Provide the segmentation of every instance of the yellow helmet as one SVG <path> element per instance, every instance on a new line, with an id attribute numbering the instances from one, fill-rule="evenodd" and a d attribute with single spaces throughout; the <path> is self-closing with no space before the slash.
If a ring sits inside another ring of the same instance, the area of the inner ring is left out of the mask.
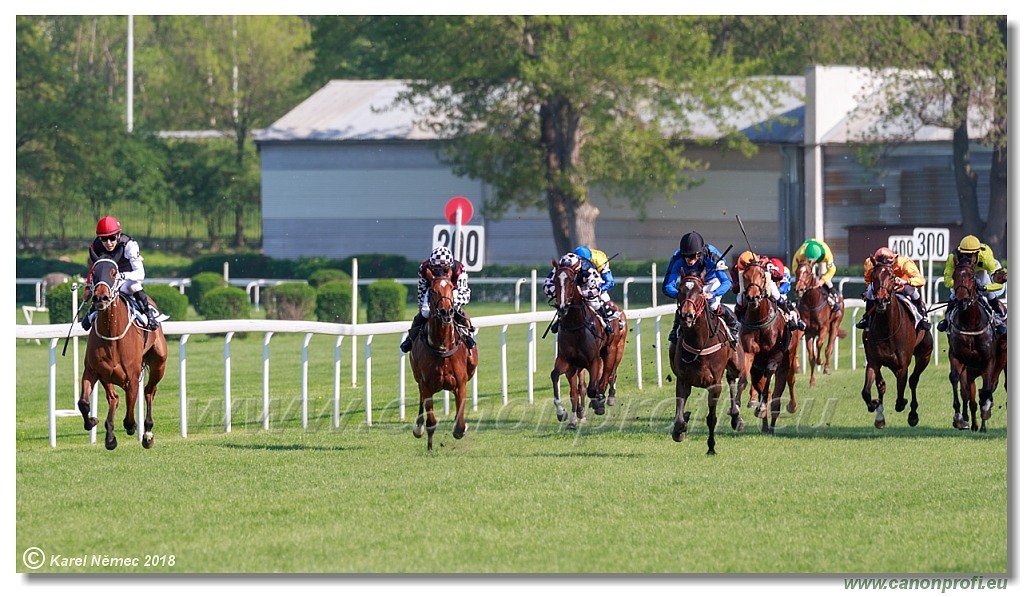
<path id="1" fill-rule="evenodd" d="M 745 269 L 746 266 L 759 260 L 759 258 L 756 254 L 749 250 L 742 252 L 737 261 L 738 269 L 741 270 Z"/>
<path id="2" fill-rule="evenodd" d="M 966 235 L 961 241 L 958 247 L 958 251 L 962 253 L 976 253 L 981 251 L 982 246 L 980 241 L 975 235 Z"/>

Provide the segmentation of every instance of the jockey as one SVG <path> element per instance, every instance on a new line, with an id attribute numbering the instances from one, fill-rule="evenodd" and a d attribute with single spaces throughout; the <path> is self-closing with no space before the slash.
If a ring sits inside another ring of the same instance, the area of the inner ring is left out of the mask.
<path id="1" fill-rule="evenodd" d="M 875 307 L 875 290 L 872 283 L 872 273 L 876 265 L 887 265 L 892 267 L 893 274 L 897 277 L 895 288 L 897 292 L 909 298 L 917 308 L 921 316 L 918 326 L 919 329 L 928 329 L 927 308 L 923 301 L 923 297 L 920 290 L 927 282 L 912 259 L 896 254 L 888 247 L 879 247 L 874 254 L 865 260 L 864 265 L 865 270 L 864 279 L 867 286 L 864 296 L 866 303 L 864 316 L 854 326 L 859 329 L 867 329 Z"/>
<path id="2" fill-rule="evenodd" d="M 137 302 L 140 311 L 146 315 L 146 329 L 156 330 L 161 322 L 167 320 L 168 316 L 160 313 L 152 304 L 142 287 L 145 276 L 143 261 L 137 241 L 122 232 L 121 223 L 115 218 L 108 215 L 99 220 L 96 227 L 97 238 L 89 245 L 87 265 L 90 274 L 87 282 L 91 282 L 92 265 L 99 259 L 110 259 L 117 263 L 118 270 L 123 274 L 124 280 L 118 290 L 122 293 L 133 297 Z M 83 329 L 90 330 L 95 316 L 94 304 L 81 322 Z"/>
<path id="3" fill-rule="evenodd" d="M 790 271 L 778 257 L 769 258 L 765 267 L 768 272 L 773 283 L 777 286 L 781 300 L 778 304 L 782 309 L 788 313 L 788 324 L 790 329 L 806 330 L 806 324 L 801 318 L 799 312 L 794 303 L 788 299 L 788 294 L 794 281 Z"/>
<path id="4" fill-rule="evenodd" d="M 979 293 L 984 295 L 993 312 L 996 331 L 1001 335 L 1006 335 L 1005 317 L 998 296 L 1003 293 L 1006 280 L 1006 271 L 995 257 L 991 247 L 982 243 L 976 236 L 967 235 L 961 241 L 956 251 L 948 256 L 944 271 L 944 285 L 951 290 L 954 284 L 952 277 L 956 265 L 960 258 L 969 256 L 972 260 Z M 946 332 L 948 328 L 948 316 L 956 299 L 952 291 L 943 318 L 937 326 L 938 331 Z"/>
<path id="5" fill-rule="evenodd" d="M 833 255 L 827 244 L 823 241 L 811 238 L 805 241 L 798 249 L 792 260 L 792 271 L 797 271 L 800 261 L 807 260 L 811 265 L 813 272 L 820 267 L 825 269 L 824 273 L 818 278 L 818 283 L 825 287 L 827 292 L 828 302 L 831 306 L 833 311 L 839 311 L 839 298 L 837 289 L 833 286 L 831 281 L 836 272 Z"/>
<path id="6" fill-rule="evenodd" d="M 595 269 L 601 280 L 599 289 L 600 309 L 599 313 L 605 321 L 608 327 L 613 327 L 617 319 L 617 311 L 610 303 L 611 299 L 608 291 L 616 284 L 612 273 L 607 255 L 602 251 L 584 246 L 578 246 L 573 251 L 581 260 L 581 267 L 585 269 Z"/>
<path id="7" fill-rule="evenodd" d="M 748 250 L 742 253 L 734 266 L 732 273 L 733 290 L 737 295 L 735 314 L 737 318 L 742 318 L 746 308 L 746 298 L 743 286 L 743 272 L 747 266 L 757 263 L 763 267 L 767 275 L 765 291 L 783 312 L 789 329 L 805 329 L 806 325 L 801 320 L 797 311 L 788 301 L 778 285 L 780 279 L 768 258 L 760 256 Z"/>
<path id="8" fill-rule="evenodd" d="M 426 279 L 426 271 L 431 270 L 435 276 L 447 276 L 455 286 L 454 298 L 455 306 L 455 323 L 469 332 L 463 337 L 468 349 L 474 347 L 476 342 L 472 332 L 475 331 L 461 306 L 470 302 L 471 290 L 468 285 L 468 277 L 463 264 L 455 259 L 450 249 L 444 246 L 440 246 L 433 249 L 428 259 L 422 262 L 418 270 L 417 299 L 419 309 L 412 323 L 406 338 L 400 345 L 401 352 L 407 353 L 411 350 L 412 344 L 429 316 L 429 284 Z"/>
<path id="9" fill-rule="evenodd" d="M 605 316 L 604 310 L 605 306 L 602 302 L 601 291 L 603 281 L 596 268 L 584 266 L 584 261 L 575 252 L 563 255 L 558 261 L 557 266 L 552 268 L 543 284 L 543 290 L 550 300 L 555 294 L 555 286 L 554 277 L 559 267 L 569 267 L 578 273 L 575 281 L 581 292 L 583 298 L 594 312 L 601 316 L 604 322 L 606 336 L 612 335 L 613 329 L 610 316 Z M 556 319 L 551 326 L 551 330 L 557 333 L 559 321 Z"/>
<path id="10" fill-rule="evenodd" d="M 710 308 L 726 321 L 730 334 L 730 342 L 734 347 L 739 336 L 739 322 L 732 310 L 721 307 L 721 298 L 732 286 L 722 254 L 712 245 L 706 244 L 702 236 L 694 230 L 681 236 L 679 249 L 674 252 L 670 258 L 663 281 L 663 293 L 670 298 L 676 299 L 679 292 L 679 284 L 684 276 L 696 276 L 704 280 L 704 293 L 709 302 Z M 669 338 L 670 343 L 675 342 L 680 321 L 678 310 Z"/>

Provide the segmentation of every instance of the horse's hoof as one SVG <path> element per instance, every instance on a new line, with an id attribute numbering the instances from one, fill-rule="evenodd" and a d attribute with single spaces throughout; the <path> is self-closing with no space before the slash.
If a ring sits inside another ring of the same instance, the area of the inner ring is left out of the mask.
<path id="1" fill-rule="evenodd" d="M 768 427 L 764 428 L 762 428 L 762 434 L 771 436 L 774 435 L 774 428 Z"/>
<path id="2" fill-rule="evenodd" d="M 734 432 L 738 432 L 742 431 L 745 427 L 745 423 L 741 417 L 737 416 L 731 416 L 731 426 Z"/>
<path id="3" fill-rule="evenodd" d="M 874 426 L 878 429 L 883 429 L 887 426 L 884 420 L 877 420 L 874 422 Z"/>
<path id="4" fill-rule="evenodd" d="M 916 427 L 919 421 L 919 415 L 915 412 L 911 412 L 908 418 L 908 425 L 912 427 Z"/>
<path id="5" fill-rule="evenodd" d="M 153 446 L 154 442 L 154 437 L 152 432 L 144 432 L 142 439 L 142 445 L 144 449 L 149 449 Z"/>
<path id="6" fill-rule="evenodd" d="M 414 426 L 413 430 L 412 432 L 415 438 L 419 439 L 423 437 L 424 428 L 421 426 Z"/>
<path id="7" fill-rule="evenodd" d="M 713 449 L 715 448 L 709 448 L 707 452 L 706 451 L 706 456 L 713 456 L 717 455 L 717 452 Z"/>
<path id="8" fill-rule="evenodd" d="M 904 398 L 897 398 L 895 405 L 896 412 L 901 412 L 907 407 L 908 401 Z"/>
<path id="9" fill-rule="evenodd" d="M 455 429 L 457 430 L 453 430 L 453 437 L 458 440 L 462 439 L 465 435 L 465 430 L 461 430 Z"/>
<path id="10" fill-rule="evenodd" d="M 605 405 L 606 401 L 602 398 L 595 398 L 590 401 L 590 406 L 593 410 L 596 415 L 601 416 L 605 414 Z"/>
<path id="11" fill-rule="evenodd" d="M 92 430 L 98 423 L 98 419 L 94 417 L 90 417 L 84 421 L 84 430 L 88 431 Z"/>
<path id="12" fill-rule="evenodd" d="M 954 417 L 952 425 L 954 429 L 963 430 L 967 428 L 966 422 L 958 416 Z"/>
<path id="13" fill-rule="evenodd" d="M 876 411 L 879 405 L 879 403 L 877 400 L 873 400 L 868 403 L 867 408 L 868 412 L 872 413 Z"/>
<path id="14" fill-rule="evenodd" d="M 606 405 L 609 406 L 615 406 L 617 403 L 615 397 L 611 396 L 609 396 L 606 400 Z"/>
<path id="15" fill-rule="evenodd" d="M 797 411 L 798 407 L 796 403 L 794 402 L 792 403 L 788 403 L 786 409 L 789 414 L 793 414 Z"/>
<path id="16" fill-rule="evenodd" d="M 569 431 L 576 430 L 577 426 L 575 422 L 571 422 L 566 425 L 566 430 Z"/>
<path id="17" fill-rule="evenodd" d="M 132 436 L 135 434 L 137 427 L 135 426 L 131 427 L 125 426 L 124 428 L 127 434 L 127 435 Z"/>
<path id="18" fill-rule="evenodd" d="M 759 402 L 755 400 L 751 399 L 752 400 L 749 400 L 747 404 L 747 408 L 755 408 L 758 406 Z"/>
<path id="19" fill-rule="evenodd" d="M 105 441 L 105 446 L 107 450 L 114 450 L 117 446 L 117 442 L 116 437 L 112 437 Z"/>
<path id="20" fill-rule="evenodd" d="M 559 422 L 564 422 L 567 418 L 567 412 L 564 408 L 560 408 L 556 410 L 556 417 Z"/>
<path id="21" fill-rule="evenodd" d="M 822 371 L 824 375 L 831 375 L 832 372 L 830 368 L 828 367 L 824 367 Z"/>

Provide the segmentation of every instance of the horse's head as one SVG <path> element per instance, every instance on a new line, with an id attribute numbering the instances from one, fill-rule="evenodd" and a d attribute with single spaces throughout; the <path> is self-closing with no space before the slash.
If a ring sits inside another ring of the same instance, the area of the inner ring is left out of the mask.
<path id="1" fill-rule="evenodd" d="M 430 316 L 436 318 L 443 324 L 448 324 L 452 322 L 455 311 L 455 303 L 454 298 L 455 286 L 443 268 L 427 268 L 425 278 L 429 285 L 429 298 Z"/>
<path id="2" fill-rule="evenodd" d="M 953 288 L 953 297 L 958 305 L 965 308 L 977 299 L 977 283 L 974 272 L 974 263 L 971 255 L 965 255 L 958 260 L 952 274 Z"/>
<path id="3" fill-rule="evenodd" d="M 554 294 L 552 298 L 552 303 L 559 312 L 563 316 L 571 305 L 578 305 L 583 303 L 577 280 L 578 280 L 579 272 L 576 268 L 564 265 L 558 266 L 556 263 L 556 269 L 552 280 L 554 284 Z"/>
<path id="4" fill-rule="evenodd" d="M 884 313 L 886 312 L 897 291 L 896 284 L 897 277 L 895 274 L 891 265 L 881 262 L 877 262 L 872 270 L 871 280 L 874 290 L 877 311 Z"/>
<path id="5" fill-rule="evenodd" d="M 800 260 L 797 269 L 793 274 L 795 280 L 793 287 L 798 297 L 802 297 L 804 293 L 818 285 L 818 281 L 813 271 L 813 266 L 808 260 Z"/>
<path id="6" fill-rule="evenodd" d="M 760 301 L 768 296 L 768 273 L 759 261 L 753 261 L 745 265 L 743 272 L 743 282 L 744 294 L 749 304 L 756 308 L 760 303 Z"/>
<path id="7" fill-rule="evenodd" d="M 90 283 L 89 287 L 92 297 L 92 301 L 96 309 L 101 311 L 107 309 L 117 297 L 117 290 L 123 280 L 123 276 L 119 271 L 117 263 L 110 259 L 99 259 L 92 266 L 89 277 Z"/>
<path id="8" fill-rule="evenodd" d="M 707 300 L 703 292 L 704 283 L 701 278 L 693 276 L 686 276 L 680 282 L 677 297 L 677 310 L 683 324 L 687 327 L 692 327 L 704 312 L 707 304 Z"/>

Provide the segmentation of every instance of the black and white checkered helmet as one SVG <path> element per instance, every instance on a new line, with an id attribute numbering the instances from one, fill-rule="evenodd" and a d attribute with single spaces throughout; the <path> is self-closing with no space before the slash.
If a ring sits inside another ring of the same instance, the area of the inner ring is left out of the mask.
<path id="1" fill-rule="evenodd" d="M 454 258 L 451 250 L 443 246 L 435 247 L 429 258 L 429 264 L 432 266 L 451 267 L 454 261 Z"/>

